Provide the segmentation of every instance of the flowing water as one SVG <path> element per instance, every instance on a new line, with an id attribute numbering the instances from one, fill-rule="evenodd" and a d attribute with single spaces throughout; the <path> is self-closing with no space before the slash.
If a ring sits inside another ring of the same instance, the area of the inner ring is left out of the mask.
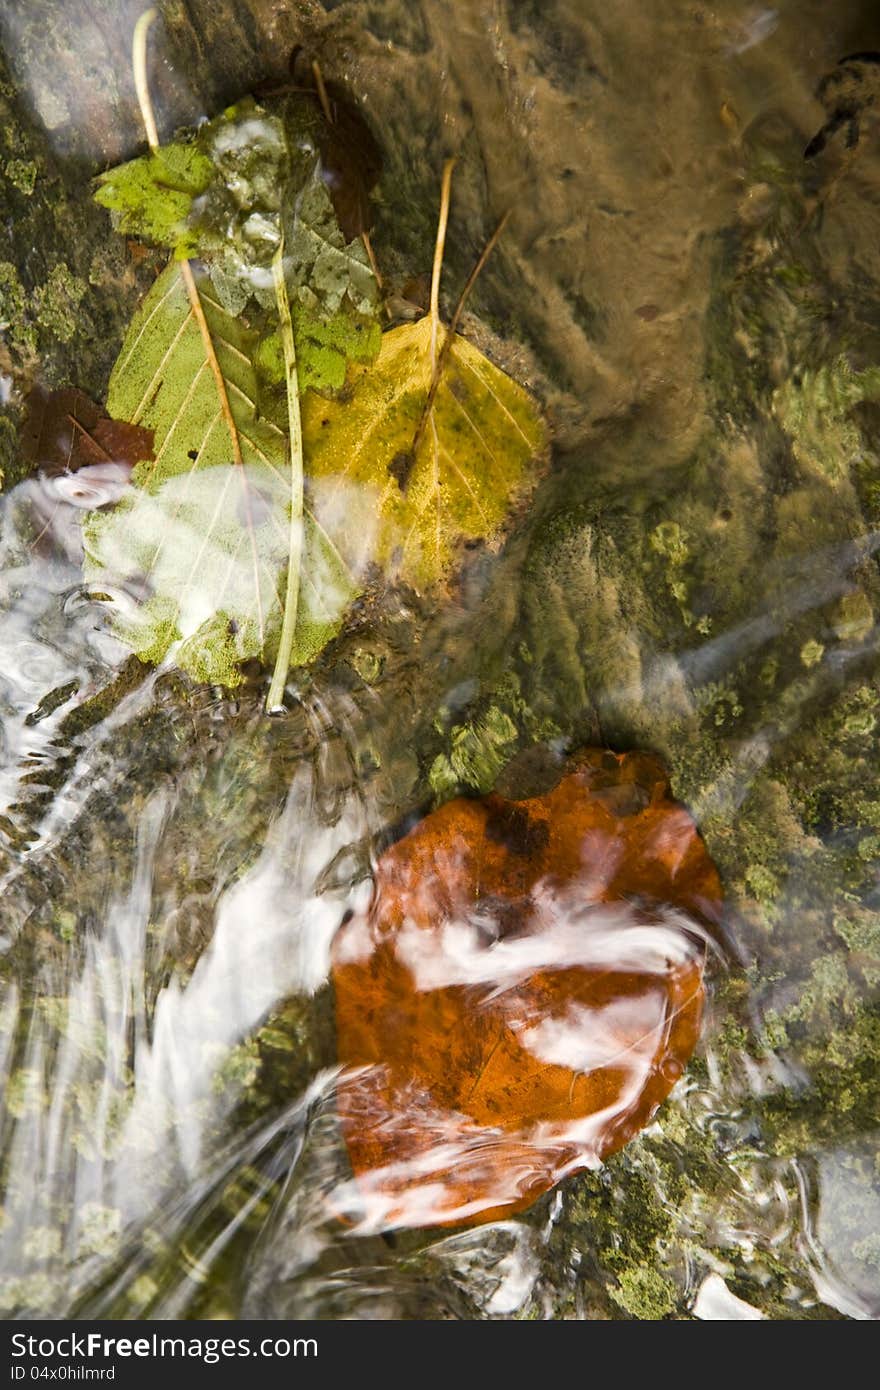
<path id="1" fill-rule="evenodd" d="M 259 80 L 301 36 L 362 105 L 386 155 L 374 244 L 395 294 L 428 269 L 442 158 L 459 154 L 445 275 L 450 302 L 498 214 L 512 207 L 511 223 L 463 318 L 466 335 L 540 397 L 553 433 L 552 463 L 498 554 L 474 549 L 452 597 L 440 602 L 397 590 L 356 610 L 323 658 L 291 678 L 287 714 L 267 719 L 258 676 L 229 695 L 127 656 L 80 571 L 77 528 L 90 499 L 23 475 L 12 424 L 2 436 L 7 485 L 0 501 L 0 1060 L 5 1092 L 0 1143 L 0 1308 L 5 1316 L 427 1318 L 874 1318 L 880 1311 L 880 1045 L 878 540 L 880 523 L 880 102 L 880 67 L 866 59 L 817 99 L 818 82 L 846 55 L 880 50 L 876 7 L 851 0 L 597 5 L 593 0 L 427 0 L 304 6 L 300 15 L 257 0 L 229 7 L 252 48 L 238 76 L 204 15 L 199 65 L 186 66 L 189 7 L 168 3 L 157 100 L 164 135 Z M 604 1163 L 567 1177 L 522 1213 L 473 1227 L 420 1229 L 357 1207 L 335 1102 L 339 1074 L 329 973 L 333 935 L 368 900 L 378 852 L 422 813 L 459 792 L 532 795 L 568 751 L 584 746 L 655 752 L 699 828 L 723 881 L 726 952 L 710 963 L 702 1038 L 689 1067 L 649 1127 Z M 3 408 L 15 423 L 24 384 L 36 377 L 100 394 L 149 269 L 84 206 L 84 178 L 138 147 L 126 53 L 135 7 L 4 1 L 7 239 L 0 267 Z M 845 117 L 813 159 L 803 151 L 841 103 Z"/>

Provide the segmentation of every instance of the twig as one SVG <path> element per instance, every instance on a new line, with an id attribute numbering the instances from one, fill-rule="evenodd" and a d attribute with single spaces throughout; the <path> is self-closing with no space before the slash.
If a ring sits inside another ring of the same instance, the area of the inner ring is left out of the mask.
<path id="1" fill-rule="evenodd" d="M 267 699 L 267 712 L 271 714 L 283 710 L 283 699 L 297 625 L 303 534 L 303 447 L 295 343 L 289 302 L 284 275 L 282 241 L 273 258 L 273 280 L 285 361 L 291 479 L 289 556 L 286 592 L 279 648 Z"/>
<path id="2" fill-rule="evenodd" d="M 476 281 L 504 230 L 511 215 L 509 208 L 501 218 L 494 231 L 486 243 L 476 262 L 460 295 L 449 323 L 448 332 L 450 336 L 455 334 L 464 306 L 473 288 Z"/>
<path id="3" fill-rule="evenodd" d="M 73 427 L 80 432 L 99 454 L 103 455 L 104 459 L 108 461 L 112 461 L 112 456 L 103 448 L 95 437 L 71 413 L 67 413 L 66 418 Z M 71 442 L 71 449 L 68 459 L 68 466 L 72 456 L 73 446 Z"/>
<path id="4" fill-rule="evenodd" d="M 430 299 L 430 312 L 432 319 L 432 358 L 436 344 L 436 330 L 439 323 L 439 293 L 450 202 L 452 174 L 456 163 L 455 158 L 445 161 L 442 175 L 441 196 L 432 272 Z"/>
<path id="5" fill-rule="evenodd" d="M 379 291 L 383 290 L 383 281 L 372 246 L 370 237 L 367 231 L 361 232 L 361 241 L 366 251 L 375 280 Z"/>

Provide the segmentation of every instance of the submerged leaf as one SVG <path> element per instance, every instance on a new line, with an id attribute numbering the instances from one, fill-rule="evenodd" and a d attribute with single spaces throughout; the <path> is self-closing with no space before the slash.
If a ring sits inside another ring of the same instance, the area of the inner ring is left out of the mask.
<path id="1" fill-rule="evenodd" d="M 319 155 L 319 132 L 324 118 L 309 104 L 287 102 L 282 119 L 247 97 L 201 127 L 190 142 L 176 141 L 101 176 L 95 199 L 112 211 L 118 230 L 168 246 L 179 260 L 197 257 L 209 264 L 214 294 L 228 314 L 237 318 L 252 301 L 273 316 L 276 301 L 271 263 L 283 238 L 285 247 L 284 268 L 296 336 L 301 391 L 310 386 L 325 390 L 342 386 L 348 361 L 369 362 L 379 350 L 378 287 L 365 250 L 359 241 L 349 244 L 336 216 Z M 279 414 L 287 409 L 280 398 Z"/>
<path id="2" fill-rule="evenodd" d="M 37 385 L 29 394 L 20 435 L 23 458 L 41 473 L 52 476 L 110 463 L 133 467 L 139 460 L 152 458 L 153 431 L 119 420 L 113 420 L 84 393 L 74 388 L 65 388 L 50 392 Z"/>
<path id="3" fill-rule="evenodd" d="M 381 152 L 367 124 L 359 110 L 349 102 L 336 85 L 331 83 L 327 87 L 333 123 L 321 123 L 318 132 L 322 178 L 330 193 L 337 219 L 346 239 L 351 240 L 370 230 L 373 222 L 370 193 L 377 182 L 382 168 Z"/>
<path id="4" fill-rule="evenodd" d="M 337 390 L 344 385 L 349 362 L 372 363 L 380 349 L 382 337 L 378 314 L 378 288 L 362 243 L 347 243 L 335 220 L 330 198 L 315 169 L 284 214 L 284 275 L 293 320 L 300 394 L 311 388 L 320 391 Z M 258 360 L 269 383 L 284 381 L 283 355 L 278 330 L 271 332 L 258 349 Z M 282 395 L 279 399 L 282 413 L 286 410 Z"/>
<path id="5" fill-rule="evenodd" d="M 204 192 L 214 176 L 213 163 L 193 143 L 175 142 L 113 169 L 99 177 L 95 200 L 112 212 L 116 228 L 122 233 L 170 247 L 180 260 L 198 253 L 198 235 L 189 222 L 194 197 Z"/>
<path id="6" fill-rule="evenodd" d="M 319 66 L 299 45 L 288 62 L 293 85 L 288 86 L 284 107 L 289 122 L 300 129 L 310 116 L 320 154 L 321 175 L 330 193 L 338 222 L 348 241 L 370 231 L 373 222 L 370 194 L 382 171 L 382 154 L 363 113 L 339 84 L 325 80 Z M 285 89 L 274 88 L 276 95 Z"/>
<path id="7" fill-rule="evenodd" d="M 348 243 L 338 225 L 329 195 L 315 166 L 285 214 L 285 275 L 289 290 L 299 290 L 302 303 L 330 317 L 345 307 L 361 315 L 369 315 L 374 311 L 377 297 L 374 276 L 362 244 L 358 241 Z"/>
<path id="8" fill-rule="evenodd" d="M 550 793 L 519 802 L 498 797 L 453 801 L 429 816 L 380 858 L 371 907 L 339 928 L 332 950 L 339 1062 L 346 1068 L 338 1088 L 338 1110 L 356 1181 L 337 1197 L 341 1214 L 368 1227 L 441 1225 L 503 1217 L 523 1208 L 569 1173 L 596 1166 L 646 1125 L 683 1070 L 699 1035 L 706 949 L 721 906 L 719 877 L 688 813 L 671 799 L 663 768 L 649 755 L 588 750 Z"/>
<path id="9" fill-rule="evenodd" d="M 137 467 L 134 487 L 113 511 L 90 516 L 85 529 L 86 576 L 105 585 L 113 579 L 129 600 L 117 611 L 116 628 L 144 660 L 160 661 L 174 646 L 176 663 L 196 679 L 233 686 L 239 679 L 238 664 L 254 657 L 270 659 L 277 647 L 290 536 L 290 488 L 285 431 L 257 411 L 257 377 L 252 362 L 255 335 L 221 308 L 207 276 L 200 281 L 199 293 L 237 430 L 244 466 L 237 466 L 205 347 L 178 267 L 171 265 L 156 282 L 132 324 L 110 381 L 108 406 L 112 413 L 155 431 L 155 460 Z M 356 590 L 356 579 L 307 511 L 303 539 L 302 585 L 292 660 L 298 664 L 310 660 L 339 628 L 342 612 Z"/>
<path id="10" fill-rule="evenodd" d="M 429 395 L 436 357 L 435 330 L 441 343 L 446 330 L 429 316 L 414 324 L 406 324 L 384 333 L 380 354 L 373 366 L 352 369 L 343 401 L 328 401 L 312 396 L 303 401 L 303 426 L 308 472 L 313 479 L 333 479 L 351 485 L 358 514 L 348 517 L 353 529 L 371 519 L 378 527 L 374 556 L 384 572 L 421 587 L 435 583 L 451 569 L 465 540 L 497 538 L 511 506 L 534 482 L 534 471 L 528 467 L 544 443 L 544 428 L 536 406 L 529 394 L 463 338 L 456 334 L 426 428 L 413 459 L 409 454 Z M 333 537 L 345 554 L 345 535 Z"/>
<path id="11" fill-rule="evenodd" d="M 439 320 L 438 285 L 448 208 L 450 168 L 444 178 L 430 315 L 378 337 L 375 282 L 364 246 L 345 242 L 309 146 L 285 153 L 282 127 L 250 102 L 231 109 L 201 137 L 218 175 L 200 206 L 198 226 L 210 246 L 208 208 L 223 206 L 228 237 L 197 295 L 189 262 L 162 275 L 133 323 L 110 383 L 110 408 L 116 415 L 156 430 L 156 461 L 134 478 L 140 489 L 111 516 L 93 519 L 86 546 L 93 579 L 108 569 L 139 603 L 119 627 L 143 658 L 160 659 L 174 646 L 177 663 L 199 678 L 234 684 L 237 664 L 251 657 L 279 658 L 272 690 L 278 705 L 288 665 L 308 661 L 333 636 L 367 566 L 424 588 L 447 576 L 467 540 L 496 541 L 511 506 L 535 479 L 529 465 L 545 440 L 540 414 L 528 393 Z M 209 488 L 176 480 L 230 465 L 230 452 L 238 473 L 217 485 L 214 512 Z M 256 331 L 238 317 L 248 298 L 272 304 Z M 303 494 L 304 534 L 289 504 Z M 278 173 L 297 169 L 291 188 L 279 192 Z M 266 470 L 273 478 L 262 488 L 250 476 L 250 467 Z M 256 226 L 245 254 L 237 232 Z M 289 572 L 282 576 L 281 536 L 286 536 Z M 342 389 L 334 400 L 305 388 Z M 304 391 L 301 451 L 297 396 Z M 278 631 L 285 611 L 289 616 L 279 648 Z M 251 580 L 242 561 L 250 553 Z"/>
<path id="12" fill-rule="evenodd" d="M 342 310 L 329 319 L 310 312 L 298 302 L 291 305 L 297 351 L 298 378 L 301 394 L 310 388 L 321 392 L 336 391 L 344 386 L 349 362 L 364 363 L 373 361 L 380 350 L 382 338 L 380 323 Z M 268 388 L 285 382 L 284 360 L 280 332 L 273 330 L 260 340 L 256 350 L 255 361 L 261 378 Z"/>

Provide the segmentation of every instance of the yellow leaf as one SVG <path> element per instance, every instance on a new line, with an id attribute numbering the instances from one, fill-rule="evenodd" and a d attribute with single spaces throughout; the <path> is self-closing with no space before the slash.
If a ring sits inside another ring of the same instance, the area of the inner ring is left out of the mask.
<path id="1" fill-rule="evenodd" d="M 303 401 L 302 418 L 307 477 L 314 488 L 313 503 L 317 519 L 344 557 L 365 533 L 372 534 L 371 556 L 383 573 L 423 588 L 436 582 L 451 568 L 465 540 L 496 540 L 513 503 L 529 489 L 537 473 L 532 463 L 544 444 L 544 426 L 533 398 L 464 338 L 456 334 L 443 361 L 441 355 L 448 331 L 433 311 L 417 322 L 386 331 L 378 358 L 372 365 L 353 367 L 341 398 L 332 402 L 309 392 Z M 413 458 L 412 448 L 428 398 L 438 359 L 442 368 L 437 390 Z M 344 516 L 338 504 L 345 493 Z"/>

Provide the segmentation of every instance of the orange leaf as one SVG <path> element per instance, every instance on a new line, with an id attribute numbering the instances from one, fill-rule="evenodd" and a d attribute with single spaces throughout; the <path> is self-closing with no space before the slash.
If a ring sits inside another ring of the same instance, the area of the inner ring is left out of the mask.
<path id="1" fill-rule="evenodd" d="M 427 817 L 380 858 L 371 907 L 342 926 L 334 941 L 333 960 L 340 1080 L 337 1106 L 355 1178 L 338 1205 L 343 1216 L 372 1226 L 427 1226 L 491 1220 L 519 1211 L 569 1173 L 596 1166 L 647 1124 L 682 1072 L 699 1036 L 706 952 L 720 912 L 721 883 L 691 818 L 670 796 L 663 768 L 651 755 L 582 752 L 552 792 L 525 801 L 456 799 Z"/>

